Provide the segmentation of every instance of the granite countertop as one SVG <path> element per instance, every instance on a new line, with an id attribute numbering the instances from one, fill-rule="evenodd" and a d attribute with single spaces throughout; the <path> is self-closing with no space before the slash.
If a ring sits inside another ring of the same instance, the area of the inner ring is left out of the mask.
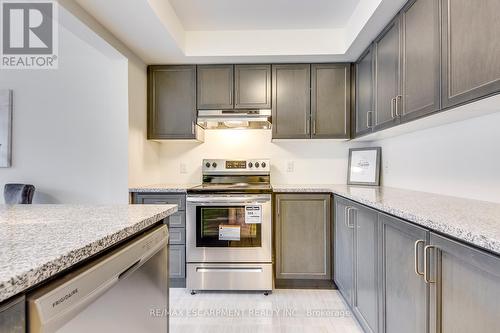
<path id="1" fill-rule="evenodd" d="M 385 187 L 370 187 L 339 185 L 290 185 L 273 185 L 273 192 L 328 192 L 336 194 L 403 219 L 490 251 L 500 255 L 500 204 L 496 203 L 474 200 L 422 192 Z"/>
<path id="2" fill-rule="evenodd" d="M 177 205 L 17 205 L 9 206 L 0 204 L 0 302 L 12 296 L 16 295 L 87 258 L 133 235 L 154 224 L 177 211 Z"/>
<path id="3" fill-rule="evenodd" d="M 137 186 L 129 188 L 129 193 L 144 193 L 163 192 L 182 193 L 186 193 L 188 189 L 197 186 L 201 184 L 152 184 L 154 185 Z"/>
<path id="4" fill-rule="evenodd" d="M 500 255 L 500 204 L 475 200 L 415 191 L 385 187 L 373 187 L 327 184 L 272 184 L 273 192 L 278 193 L 309 192 L 324 193 L 333 193 L 361 203 L 381 211 L 455 238 Z M 129 192 L 180 192 L 184 193 L 196 184 L 161 184 L 132 188 Z"/>

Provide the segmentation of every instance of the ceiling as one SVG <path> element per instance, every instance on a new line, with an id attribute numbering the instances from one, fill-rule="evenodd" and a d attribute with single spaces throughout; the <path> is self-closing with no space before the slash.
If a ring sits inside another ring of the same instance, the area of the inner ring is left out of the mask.
<path id="1" fill-rule="evenodd" d="M 407 0 L 105 0 L 75 0 L 85 9 L 148 64 L 211 63 L 314 62 L 341 61 L 354 61 L 398 11 Z"/>
<path id="2" fill-rule="evenodd" d="M 306 29 L 341 28 L 345 26 L 359 2 L 359 0 L 348 1 L 344 0 L 170 0 L 172 7 L 186 30 L 250 30 L 273 29 Z"/>

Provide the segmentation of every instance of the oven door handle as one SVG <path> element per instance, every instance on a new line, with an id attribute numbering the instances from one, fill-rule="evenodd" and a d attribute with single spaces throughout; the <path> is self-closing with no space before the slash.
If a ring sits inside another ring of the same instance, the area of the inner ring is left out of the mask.
<path id="1" fill-rule="evenodd" d="M 228 197 L 224 198 L 218 197 L 187 197 L 187 202 L 192 203 L 198 205 L 212 205 L 216 204 L 233 205 L 240 205 L 244 203 L 247 204 L 260 204 L 270 202 L 270 197 Z"/>

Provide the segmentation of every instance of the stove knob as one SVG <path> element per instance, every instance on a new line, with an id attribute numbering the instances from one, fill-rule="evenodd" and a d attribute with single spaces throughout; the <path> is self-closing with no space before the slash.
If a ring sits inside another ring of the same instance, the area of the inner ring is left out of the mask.
<path id="1" fill-rule="evenodd" d="M 266 167 L 266 163 L 264 162 L 262 162 L 261 165 L 264 169 Z"/>
<path id="2" fill-rule="evenodd" d="M 252 168 L 253 167 L 253 163 L 251 162 L 249 162 L 248 165 L 249 168 Z"/>
<path id="3" fill-rule="evenodd" d="M 213 162 L 212 165 L 215 169 L 217 167 L 217 163 L 215 162 Z"/>
<path id="4" fill-rule="evenodd" d="M 258 168 L 259 168 L 260 164 L 259 166 L 259 162 L 255 162 L 255 167 Z"/>
<path id="5" fill-rule="evenodd" d="M 209 168 L 211 164 L 208 162 L 204 165 L 208 168 Z"/>

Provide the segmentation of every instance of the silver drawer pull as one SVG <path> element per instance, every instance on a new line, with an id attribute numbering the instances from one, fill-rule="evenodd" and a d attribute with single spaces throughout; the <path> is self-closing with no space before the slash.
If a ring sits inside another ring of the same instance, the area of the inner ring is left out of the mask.
<path id="1" fill-rule="evenodd" d="M 238 268 L 224 267 L 197 267 L 195 272 L 201 272 L 199 273 L 208 272 L 249 272 L 262 273 L 264 269 L 260 268 L 246 268 L 242 267 Z"/>
<path id="2" fill-rule="evenodd" d="M 436 283 L 436 280 L 432 280 L 430 277 L 430 273 L 429 260 L 430 249 L 436 249 L 438 248 L 432 245 L 428 245 L 424 247 L 424 281 L 428 284 L 432 284 Z"/>
<path id="3" fill-rule="evenodd" d="M 395 116 L 395 106 L 396 98 L 397 97 L 391 99 L 391 116 L 394 120 Z"/>
<path id="4" fill-rule="evenodd" d="M 425 241 L 423 240 L 417 240 L 414 245 L 414 267 L 415 273 L 419 276 L 424 276 L 424 273 L 419 271 L 419 264 L 418 259 L 419 255 L 419 245 L 421 244 L 425 244 Z"/>

